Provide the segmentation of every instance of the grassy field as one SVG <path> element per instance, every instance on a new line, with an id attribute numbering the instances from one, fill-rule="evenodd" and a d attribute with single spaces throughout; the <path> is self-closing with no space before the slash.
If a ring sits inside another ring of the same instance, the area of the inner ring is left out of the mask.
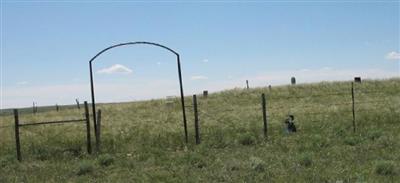
<path id="1" fill-rule="evenodd" d="M 15 158 L 14 128 L 0 128 L 0 182 L 338 182 L 399 182 L 400 176 L 400 79 L 369 81 L 355 84 L 355 101 L 357 132 L 353 133 L 352 121 L 351 82 L 329 82 L 291 86 L 273 87 L 271 91 L 267 88 L 257 88 L 248 90 L 236 89 L 210 94 L 208 98 L 198 97 L 202 144 L 194 145 L 194 121 L 191 98 L 186 98 L 188 116 L 189 144 L 185 144 L 179 99 L 169 106 L 165 100 L 157 100 L 128 103 L 98 105 L 103 114 L 102 127 L 102 152 L 90 155 L 86 153 L 84 124 L 71 124 L 24 127 L 20 129 L 23 161 L 19 163 Z M 83 110 L 68 108 L 59 112 L 53 111 L 42 112 L 35 115 L 26 113 L 20 115 L 21 122 L 34 122 L 54 120 L 83 118 Z M 267 140 L 263 137 L 260 93 L 266 93 L 267 97 L 269 126 Z M 286 135 L 283 122 L 288 114 L 294 114 L 299 133 Z M 0 126 L 13 124 L 13 115 L 0 116 Z"/>

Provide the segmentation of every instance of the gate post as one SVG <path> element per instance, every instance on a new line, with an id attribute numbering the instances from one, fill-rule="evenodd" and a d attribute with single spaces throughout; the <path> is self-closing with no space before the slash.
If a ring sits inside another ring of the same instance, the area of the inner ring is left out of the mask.
<path id="1" fill-rule="evenodd" d="M 88 154 L 91 154 L 92 153 L 91 142 L 90 128 L 90 124 L 89 111 L 87 101 L 84 102 L 85 112 L 86 125 L 87 137 L 87 150 Z"/>
<path id="2" fill-rule="evenodd" d="M 96 138 L 96 151 L 99 152 L 100 152 L 100 146 L 101 140 L 100 142 L 101 126 L 101 111 L 99 108 L 97 116 L 97 130 L 95 134 Z"/>

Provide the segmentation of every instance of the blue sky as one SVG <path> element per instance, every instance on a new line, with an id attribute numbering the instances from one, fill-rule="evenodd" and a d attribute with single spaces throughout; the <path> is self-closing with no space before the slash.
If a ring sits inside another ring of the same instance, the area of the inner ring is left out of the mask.
<path id="1" fill-rule="evenodd" d="M 114 44 L 133 41 L 147 41 L 161 43 L 177 51 L 181 56 L 185 91 L 187 95 L 198 93 L 205 89 L 215 91 L 237 87 L 244 87 L 245 79 L 249 80 L 251 86 L 281 85 L 289 83 L 291 76 L 295 76 L 300 83 L 336 80 L 351 80 L 353 76 L 361 76 L 365 78 L 378 78 L 399 77 L 400 5 L 399 1 L 362 3 L 352 2 L 250 2 L 193 2 L 189 3 L 167 2 L 90 2 L 80 3 L 76 1 L 57 2 L 1 1 L 1 108 L 30 106 L 34 100 L 40 105 L 48 105 L 73 103 L 75 99 L 90 100 L 88 61 L 99 51 Z M 160 48 L 143 45 L 137 45 L 112 49 L 94 62 L 97 98 L 98 102 L 128 101 L 179 95 L 178 88 L 176 64 L 174 55 Z"/>

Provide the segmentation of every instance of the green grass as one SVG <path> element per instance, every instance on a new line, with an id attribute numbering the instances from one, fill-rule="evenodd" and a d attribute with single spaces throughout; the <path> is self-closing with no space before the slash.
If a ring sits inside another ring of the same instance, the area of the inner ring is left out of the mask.
<path id="1" fill-rule="evenodd" d="M 102 112 L 102 153 L 87 155 L 85 141 L 85 124 L 73 124 L 24 127 L 20 128 L 23 161 L 19 163 L 15 157 L 14 128 L 0 128 L 0 182 L 337 182 L 395 182 L 400 180 L 400 79 L 364 81 L 355 85 L 357 131 L 353 134 L 351 106 L 351 86 L 349 82 L 328 82 L 290 86 L 273 87 L 271 92 L 266 88 L 257 88 L 248 90 L 236 89 L 210 94 L 208 98 L 198 97 L 202 144 L 195 146 L 193 114 L 191 98 L 186 98 L 189 136 L 189 144 L 184 143 L 182 116 L 178 99 L 173 105 L 167 105 L 165 100 L 155 100 L 139 102 L 98 105 Z M 59 112 L 52 110 L 45 110 L 35 115 L 26 112 L 20 115 L 21 122 L 37 122 L 41 121 L 83 118 L 83 112 L 73 108 L 65 108 Z M 264 139 L 262 131 L 261 93 L 266 93 L 269 119 L 268 138 Z M 297 134 L 284 134 L 283 121 L 288 113 L 294 115 L 298 130 Z M 13 116 L 4 113 L 0 118 L 0 126 L 13 124 Z M 343 95 L 333 95 L 339 92 Z"/>

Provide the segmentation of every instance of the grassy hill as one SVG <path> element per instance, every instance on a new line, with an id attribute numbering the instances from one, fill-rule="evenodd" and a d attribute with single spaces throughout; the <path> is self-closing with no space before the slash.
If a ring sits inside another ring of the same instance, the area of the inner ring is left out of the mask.
<path id="1" fill-rule="evenodd" d="M 201 138 L 202 142 L 199 146 L 194 144 L 194 121 L 191 98 L 186 98 L 188 117 L 189 143 L 185 144 L 179 99 L 168 105 L 165 100 L 156 100 L 128 103 L 98 105 L 103 114 L 102 127 L 102 152 L 91 155 L 86 154 L 85 124 L 73 124 L 21 127 L 21 137 L 23 162 L 16 162 L 13 128 L 0 128 L 0 182 L 337 182 L 394 182 L 400 180 L 400 79 L 364 81 L 355 85 L 355 108 L 357 129 L 354 134 L 352 123 L 352 99 L 350 82 L 325 82 L 321 83 L 274 87 L 270 90 L 266 88 L 244 89 L 234 89 L 212 94 L 208 98 L 198 97 Z M 37 122 L 41 121 L 83 118 L 83 110 L 71 108 L 59 112 L 49 110 L 35 115 L 26 113 L 20 115 L 21 122 Z M 268 138 L 264 139 L 262 131 L 261 93 L 267 94 L 268 128 Z M 294 114 L 298 132 L 294 134 L 285 134 L 283 121 L 288 114 Z M 13 115 L 0 116 L 0 126 L 13 124 Z"/>

